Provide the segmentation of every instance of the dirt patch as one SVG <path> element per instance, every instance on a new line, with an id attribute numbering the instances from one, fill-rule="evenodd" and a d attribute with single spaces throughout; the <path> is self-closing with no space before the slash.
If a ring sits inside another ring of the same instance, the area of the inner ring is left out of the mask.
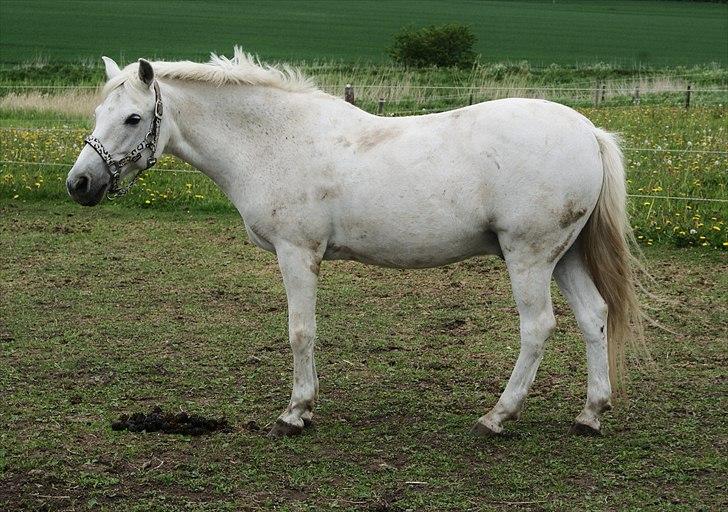
<path id="1" fill-rule="evenodd" d="M 184 411 L 176 413 L 164 412 L 159 406 L 155 406 L 148 414 L 138 412 L 131 415 L 122 414 L 117 420 L 111 423 L 112 430 L 119 431 L 127 430 L 131 432 L 159 432 L 171 434 L 178 434 L 195 436 L 217 432 L 228 432 L 232 429 L 225 418 L 211 419 L 195 414 L 190 414 Z"/>
<path id="2" fill-rule="evenodd" d="M 573 201 L 569 201 L 566 206 L 560 217 L 559 223 L 562 228 L 565 228 L 572 224 L 578 220 L 586 214 L 587 209 L 582 207 L 578 209 L 575 205 Z"/>

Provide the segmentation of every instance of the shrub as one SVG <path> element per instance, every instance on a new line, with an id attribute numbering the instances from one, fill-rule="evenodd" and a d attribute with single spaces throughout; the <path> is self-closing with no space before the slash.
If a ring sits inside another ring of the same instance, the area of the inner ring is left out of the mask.
<path id="1" fill-rule="evenodd" d="M 470 26 L 457 23 L 436 26 L 432 25 L 418 29 L 411 27 L 406 27 L 394 36 L 394 44 L 389 50 L 389 54 L 395 62 L 411 67 L 430 67 L 428 66 L 467 68 L 474 64 L 476 56 L 473 49 L 476 39 Z"/>

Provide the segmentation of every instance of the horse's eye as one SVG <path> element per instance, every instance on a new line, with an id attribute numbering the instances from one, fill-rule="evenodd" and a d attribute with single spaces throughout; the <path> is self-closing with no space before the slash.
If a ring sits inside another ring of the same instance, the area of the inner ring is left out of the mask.
<path id="1" fill-rule="evenodd" d="M 141 117 L 137 114 L 132 114 L 125 120 L 125 124 L 131 125 L 135 125 L 139 123 L 141 119 Z"/>

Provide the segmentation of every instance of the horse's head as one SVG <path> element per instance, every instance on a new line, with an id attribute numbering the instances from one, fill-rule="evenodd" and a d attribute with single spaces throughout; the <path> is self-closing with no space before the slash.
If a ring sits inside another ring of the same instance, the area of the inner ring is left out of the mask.
<path id="1" fill-rule="evenodd" d="M 103 56 L 110 91 L 95 111 L 95 125 L 92 135 L 86 138 L 86 143 L 69 173 L 66 182 L 69 195 L 77 202 L 85 206 L 93 206 L 99 203 L 107 193 L 111 196 L 121 194 L 126 190 L 119 186 L 126 175 L 139 173 L 155 164 L 157 155 L 162 149 L 158 144 L 162 112 L 161 98 L 152 65 L 144 59 L 139 60 L 138 73 L 132 74 L 126 70 L 122 71 L 112 59 Z"/>

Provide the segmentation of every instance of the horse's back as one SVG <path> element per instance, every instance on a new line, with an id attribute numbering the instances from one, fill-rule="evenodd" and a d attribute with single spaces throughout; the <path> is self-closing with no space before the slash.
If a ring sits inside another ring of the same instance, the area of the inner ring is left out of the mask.
<path id="1" fill-rule="evenodd" d="M 518 222 L 523 218 L 570 201 L 580 207 L 591 208 L 597 199 L 602 180 L 600 153 L 591 122 L 579 113 L 565 106 L 543 100 L 507 99 L 483 103 L 444 113 L 396 119 L 376 118 L 376 124 L 357 136 L 359 147 L 353 166 L 342 171 L 341 179 L 349 193 L 346 199 L 367 206 L 384 205 L 407 212 L 423 210 L 423 221 L 434 222 L 431 217 L 445 211 L 457 218 L 468 218 L 492 224 L 498 217 Z M 383 216 L 390 216 L 390 212 L 381 211 Z"/>

